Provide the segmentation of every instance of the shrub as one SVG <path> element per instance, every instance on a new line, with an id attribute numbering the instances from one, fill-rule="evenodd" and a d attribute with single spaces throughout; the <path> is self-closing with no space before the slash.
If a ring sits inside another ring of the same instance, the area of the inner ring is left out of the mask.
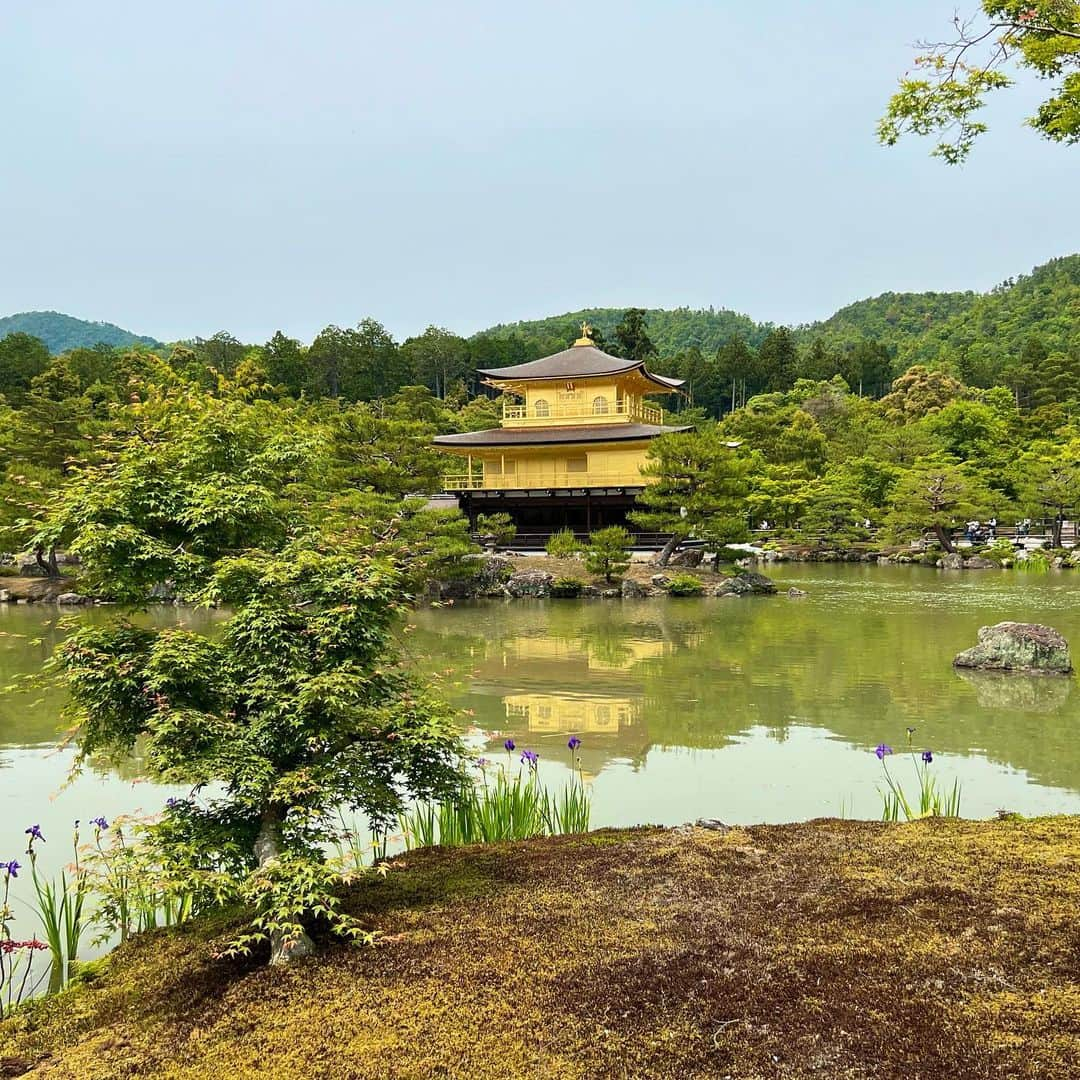
<path id="1" fill-rule="evenodd" d="M 746 557 L 747 553 L 726 545 L 719 548 L 715 553 L 716 562 L 734 564 L 738 559 Z"/>
<path id="2" fill-rule="evenodd" d="M 576 598 L 580 596 L 586 583 L 574 577 L 563 577 L 555 580 L 550 587 L 550 595 L 555 598 Z"/>
<path id="3" fill-rule="evenodd" d="M 551 535 L 546 546 L 546 554 L 553 558 L 570 558 L 583 550 L 583 545 L 576 538 L 571 529 L 561 529 Z"/>
<path id="4" fill-rule="evenodd" d="M 510 516 L 504 513 L 498 513 L 489 515 L 481 514 L 477 516 L 477 532 L 483 538 L 490 538 L 496 546 L 510 544 L 516 535 L 517 528 Z"/>
<path id="5" fill-rule="evenodd" d="M 704 590 L 702 582 L 695 576 L 688 574 L 678 574 L 672 578 L 668 584 L 667 589 L 669 595 L 677 597 L 700 596 Z"/>
<path id="6" fill-rule="evenodd" d="M 628 549 L 631 542 L 630 532 L 620 526 L 612 526 L 591 534 L 590 542 L 586 550 L 586 569 L 593 574 L 602 574 L 606 582 L 610 583 L 615 575 L 620 575 L 628 568 L 630 561 Z"/>
<path id="7" fill-rule="evenodd" d="M 0 567 L 0 577 L 19 577 L 19 571 L 17 566 L 13 564 L 2 564 Z"/>
<path id="8" fill-rule="evenodd" d="M 998 562 L 999 564 L 1005 560 L 1011 560 L 1015 558 L 1015 550 L 1011 541 L 1007 539 L 1001 538 L 996 540 L 981 551 L 981 555 L 989 560 Z"/>

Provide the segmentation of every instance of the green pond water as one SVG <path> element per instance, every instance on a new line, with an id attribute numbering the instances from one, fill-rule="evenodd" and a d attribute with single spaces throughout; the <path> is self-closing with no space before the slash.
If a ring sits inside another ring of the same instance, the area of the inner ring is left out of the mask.
<path id="1" fill-rule="evenodd" d="M 1069 679 L 959 676 L 950 665 L 954 653 L 974 642 L 978 626 L 1006 619 L 1047 622 L 1080 647 L 1080 572 L 1036 576 L 994 572 L 946 573 L 923 568 L 802 564 L 769 570 L 783 590 L 794 585 L 809 592 L 805 598 L 488 602 L 417 611 L 404 644 L 413 661 L 464 714 L 469 742 L 492 760 L 505 761 L 504 738 L 539 752 L 541 775 L 555 785 L 567 775 L 567 737 L 581 737 L 580 761 L 593 795 L 594 824 L 679 823 L 705 816 L 731 822 L 789 821 L 832 815 L 879 817 L 882 770 L 872 750 L 882 740 L 902 752 L 908 726 L 915 726 L 914 749 L 932 748 L 935 771 L 946 784 L 960 779 L 965 816 L 990 816 L 1000 807 L 1026 814 L 1080 812 L 1080 693 Z M 53 857 L 67 845 L 73 819 L 140 811 L 152 814 L 174 790 L 144 781 L 137 758 L 118 768 L 99 763 L 65 784 L 74 751 L 59 747 L 60 700 L 0 696 L 0 860 L 21 854 L 27 824 L 42 824 Z M 63 633 L 55 607 L 0 605 L 0 685 L 39 667 Z M 161 609 L 152 620 L 210 626 L 216 615 Z M 909 781 L 913 763 L 900 753 L 889 762 L 895 776 Z M 108 618 L 102 608 L 77 617 Z"/>

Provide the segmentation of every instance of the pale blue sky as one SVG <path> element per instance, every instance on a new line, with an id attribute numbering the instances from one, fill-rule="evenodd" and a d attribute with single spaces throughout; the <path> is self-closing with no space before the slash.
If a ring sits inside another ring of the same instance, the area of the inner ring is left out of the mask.
<path id="1" fill-rule="evenodd" d="M 930 159 L 919 140 L 889 151 L 876 146 L 873 126 L 917 39 L 946 27 L 953 0 L 791 2 L 363 2 L 359 0 L 96 0 L 5 0 L 0 11 L 1 213 L 0 314 L 49 307 L 170 339 L 229 329 L 245 340 L 265 340 L 277 327 L 306 340 L 330 321 L 346 326 L 372 314 L 401 338 L 434 322 L 467 334 L 491 323 L 598 305 L 729 307 L 777 322 L 809 321 L 855 299 L 887 290 L 985 288 L 1056 255 L 1080 251 L 1080 148 L 1052 147 L 1019 123 L 1039 89 L 1027 85 L 986 109 L 992 130 L 963 170 Z"/>

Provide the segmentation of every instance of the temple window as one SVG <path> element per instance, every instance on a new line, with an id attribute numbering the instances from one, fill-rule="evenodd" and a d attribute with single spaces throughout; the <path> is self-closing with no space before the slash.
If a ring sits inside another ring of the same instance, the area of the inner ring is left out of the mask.
<path id="1" fill-rule="evenodd" d="M 607 414 L 609 410 L 608 401 L 605 396 L 598 396 L 593 399 L 593 414 Z"/>
<path id="2" fill-rule="evenodd" d="M 550 416 L 550 407 L 548 402 L 546 399 L 540 398 L 535 401 L 534 406 L 534 412 L 537 417 L 546 417 Z"/>

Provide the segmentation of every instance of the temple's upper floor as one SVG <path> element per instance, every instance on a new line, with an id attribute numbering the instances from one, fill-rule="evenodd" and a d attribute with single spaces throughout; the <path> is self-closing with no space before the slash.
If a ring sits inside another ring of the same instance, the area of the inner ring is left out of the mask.
<path id="1" fill-rule="evenodd" d="M 573 346 L 558 353 L 527 363 L 501 368 L 479 370 L 485 384 L 520 398 L 520 402 L 504 406 L 502 426 L 517 428 L 620 424 L 625 423 L 661 424 L 663 411 L 645 402 L 649 395 L 672 393 L 683 385 L 683 381 L 650 373 L 642 361 L 631 361 L 604 353 L 584 334 Z"/>

